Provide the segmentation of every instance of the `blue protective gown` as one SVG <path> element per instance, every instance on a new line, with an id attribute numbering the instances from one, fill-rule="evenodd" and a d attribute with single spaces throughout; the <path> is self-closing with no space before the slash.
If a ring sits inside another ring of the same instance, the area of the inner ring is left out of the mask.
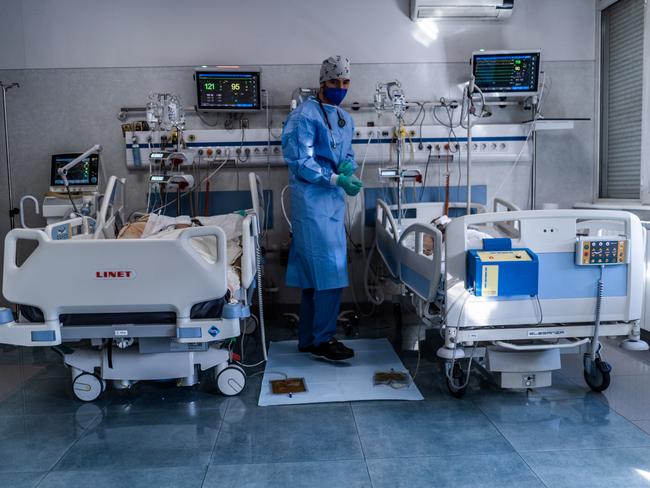
<path id="1" fill-rule="evenodd" d="M 290 249 L 286 280 L 287 285 L 307 289 L 324 290 L 347 287 L 348 283 L 346 252 L 346 237 L 344 224 L 345 206 L 345 195 L 343 190 L 330 182 L 331 175 L 338 173 L 338 166 L 346 160 L 350 160 L 356 169 L 352 147 L 352 137 L 354 133 L 353 119 L 343 109 L 327 104 L 323 104 L 332 129 L 331 136 L 317 100 L 311 97 L 289 115 L 283 130 L 282 141 L 283 155 L 289 166 L 289 182 L 291 197 L 291 217 L 293 236 Z M 337 110 L 346 123 L 344 127 L 339 127 Z M 332 148 L 332 136 L 336 143 L 336 148 Z"/>

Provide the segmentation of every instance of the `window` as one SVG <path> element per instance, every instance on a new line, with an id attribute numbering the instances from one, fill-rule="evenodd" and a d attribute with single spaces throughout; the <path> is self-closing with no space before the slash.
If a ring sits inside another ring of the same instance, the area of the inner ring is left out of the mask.
<path id="1" fill-rule="evenodd" d="M 601 10 L 600 84 L 600 183 L 599 198 L 628 199 L 638 200 L 642 197 L 643 155 L 643 116 L 647 117 L 643 102 L 644 98 L 644 47 L 644 27 L 646 15 L 646 0 L 618 0 Z"/>

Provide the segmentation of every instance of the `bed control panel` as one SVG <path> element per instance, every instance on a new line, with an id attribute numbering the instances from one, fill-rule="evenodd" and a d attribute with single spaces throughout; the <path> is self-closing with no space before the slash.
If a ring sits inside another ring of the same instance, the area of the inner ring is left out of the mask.
<path id="1" fill-rule="evenodd" d="M 575 263 L 580 266 L 596 266 L 624 264 L 628 262 L 628 241 L 626 238 L 612 237 L 580 237 L 576 244 Z"/>
<path id="2" fill-rule="evenodd" d="M 75 239 L 90 239 L 94 233 L 96 224 L 94 219 L 87 217 L 79 217 L 65 221 L 48 225 L 45 229 L 46 234 L 50 237 L 51 240 L 60 241 Z"/>

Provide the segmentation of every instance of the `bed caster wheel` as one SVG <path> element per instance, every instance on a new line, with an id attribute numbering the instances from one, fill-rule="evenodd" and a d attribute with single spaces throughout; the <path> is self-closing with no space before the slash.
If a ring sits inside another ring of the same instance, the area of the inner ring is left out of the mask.
<path id="1" fill-rule="evenodd" d="M 611 365 L 608 363 L 597 358 L 591 367 L 584 370 L 584 377 L 587 384 L 593 391 L 598 392 L 604 391 L 609 387 L 611 379 Z"/>
<path id="2" fill-rule="evenodd" d="M 219 372 L 216 377 L 216 382 L 218 391 L 225 396 L 236 396 L 244 389 L 246 382 L 246 375 L 244 371 L 241 367 L 234 365 L 229 365 Z"/>
<path id="3" fill-rule="evenodd" d="M 256 330 L 258 325 L 258 321 L 256 317 L 252 316 L 242 320 L 242 325 L 243 325 L 242 329 L 244 334 L 247 335 L 252 335 Z"/>
<path id="4" fill-rule="evenodd" d="M 447 387 L 452 396 L 456 398 L 461 398 L 465 395 L 467 388 L 465 384 L 467 380 L 467 375 L 461 368 L 459 363 L 456 362 L 453 367 L 451 374 L 451 381 L 448 375 L 446 375 L 446 381 Z"/>
<path id="5" fill-rule="evenodd" d="M 76 397 L 82 401 L 87 402 L 91 402 L 97 399 L 102 394 L 105 389 L 105 382 L 100 378 L 94 374 L 88 373 L 82 373 L 73 380 L 73 391 Z"/>

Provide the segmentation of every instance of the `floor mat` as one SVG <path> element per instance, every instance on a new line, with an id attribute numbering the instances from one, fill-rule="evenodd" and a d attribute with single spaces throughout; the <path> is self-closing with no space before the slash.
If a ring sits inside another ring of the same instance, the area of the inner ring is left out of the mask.
<path id="1" fill-rule="evenodd" d="M 300 353 L 297 349 L 297 341 L 272 342 L 270 346 L 259 399 L 259 406 L 304 404 L 369 400 L 424 400 L 416 385 L 412 383 L 407 387 L 397 388 L 387 385 L 374 386 L 373 378 L 376 372 L 393 370 L 403 372 L 407 371 L 387 339 L 359 339 L 357 340 L 346 340 L 345 344 L 354 349 L 356 357 L 344 362 L 332 362 L 315 357 L 308 353 Z M 287 378 L 304 378 L 307 391 L 290 395 L 284 394 L 278 395 L 271 392 L 270 381 Z"/>

